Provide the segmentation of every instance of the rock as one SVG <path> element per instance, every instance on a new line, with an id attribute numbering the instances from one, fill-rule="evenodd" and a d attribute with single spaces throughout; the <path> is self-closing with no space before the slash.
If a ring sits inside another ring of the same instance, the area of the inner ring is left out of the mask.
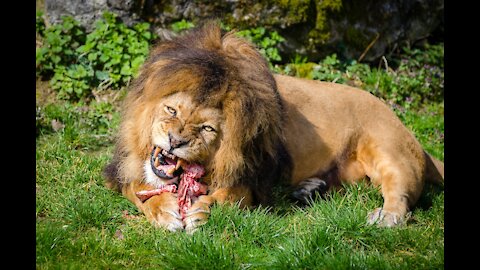
<path id="1" fill-rule="evenodd" d="M 197 23 L 208 18 L 216 17 L 226 24 L 241 29 L 262 26 L 269 30 L 278 31 L 286 40 L 278 47 L 283 59 L 291 59 L 297 54 L 308 57 L 312 61 L 317 61 L 335 52 L 340 58 L 359 59 L 366 61 L 373 61 L 399 47 L 429 38 L 434 34 L 443 38 L 443 22 L 444 0 L 386 0 L 382 1 L 370 0 L 359 1 L 345 0 L 288 1 L 252 0 L 220 0 L 216 1 L 198 0 L 173 0 L 169 1 L 137 0 L 45 0 L 46 13 L 51 23 L 59 22 L 61 15 L 71 15 L 89 30 L 90 30 L 103 11 L 108 10 L 116 13 L 128 25 L 141 21 L 147 21 L 153 24 L 156 32 L 161 33 L 172 23 L 184 19 Z"/>
<path id="2" fill-rule="evenodd" d="M 439 28 L 443 28 L 443 22 L 444 0 L 419 0 L 397 1 L 385 1 L 381 4 L 374 0 L 366 0 L 364 1 L 344 1 L 341 11 L 335 13 L 329 18 L 330 36 L 327 46 L 329 51 L 334 51 L 343 56 L 349 58 L 358 59 L 371 42 L 373 44 L 364 57 L 364 61 L 372 61 L 380 57 L 401 46 L 411 45 L 418 41 L 423 40 L 431 36 L 433 32 Z"/>
<path id="3" fill-rule="evenodd" d="M 49 23 L 53 24 L 61 22 L 61 17 L 66 15 L 75 18 L 88 31 L 92 31 L 95 21 L 101 18 L 103 12 L 107 10 L 116 13 L 123 22 L 127 25 L 131 25 L 140 21 L 134 9 L 137 0 L 80 0 L 45 0 L 45 10 Z"/>

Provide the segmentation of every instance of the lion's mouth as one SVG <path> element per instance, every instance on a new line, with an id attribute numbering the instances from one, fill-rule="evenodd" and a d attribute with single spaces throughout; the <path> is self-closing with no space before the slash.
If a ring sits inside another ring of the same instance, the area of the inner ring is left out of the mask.
<path id="1" fill-rule="evenodd" d="M 157 146 L 154 146 L 152 150 L 151 157 L 150 161 L 152 170 L 158 177 L 166 179 L 171 179 L 177 177 L 181 175 L 183 171 L 182 165 L 187 162 L 181 159 L 176 156 Z"/>

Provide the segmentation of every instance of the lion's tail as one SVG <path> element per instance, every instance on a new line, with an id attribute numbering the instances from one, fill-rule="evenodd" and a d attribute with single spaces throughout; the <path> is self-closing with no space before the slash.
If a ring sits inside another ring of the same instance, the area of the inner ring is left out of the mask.
<path id="1" fill-rule="evenodd" d="M 425 152 L 426 161 L 427 165 L 426 176 L 426 180 L 431 183 L 440 185 L 444 183 L 444 163 Z"/>

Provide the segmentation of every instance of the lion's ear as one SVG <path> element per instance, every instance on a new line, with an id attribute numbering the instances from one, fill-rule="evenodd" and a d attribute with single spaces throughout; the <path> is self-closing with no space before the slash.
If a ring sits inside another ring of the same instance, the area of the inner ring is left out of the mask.
<path id="1" fill-rule="evenodd" d="M 202 25 L 198 28 L 199 33 L 200 34 L 196 36 L 200 38 L 197 43 L 199 47 L 200 48 L 208 50 L 217 50 L 221 49 L 221 29 L 217 20 L 208 20 Z"/>
<path id="2" fill-rule="evenodd" d="M 233 59 L 242 59 L 245 61 L 249 62 L 256 61 L 260 65 L 256 68 L 261 68 L 265 66 L 268 68 L 268 65 L 265 58 L 260 54 L 254 45 L 245 39 L 240 37 L 236 35 L 236 31 L 231 31 L 227 33 L 222 37 L 222 49 L 227 55 L 229 57 Z"/>

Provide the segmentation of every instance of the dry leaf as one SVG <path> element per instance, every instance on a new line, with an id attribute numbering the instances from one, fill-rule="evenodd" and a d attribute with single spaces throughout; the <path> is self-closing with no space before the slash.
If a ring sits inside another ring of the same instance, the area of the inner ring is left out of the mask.
<path id="1" fill-rule="evenodd" d="M 51 121 L 51 125 L 54 131 L 56 132 L 64 128 L 66 126 L 63 123 L 55 119 Z"/>
<path id="2" fill-rule="evenodd" d="M 123 240 L 125 238 L 121 230 L 119 229 L 117 229 L 115 233 L 115 237 L 120 240 Z"/>

